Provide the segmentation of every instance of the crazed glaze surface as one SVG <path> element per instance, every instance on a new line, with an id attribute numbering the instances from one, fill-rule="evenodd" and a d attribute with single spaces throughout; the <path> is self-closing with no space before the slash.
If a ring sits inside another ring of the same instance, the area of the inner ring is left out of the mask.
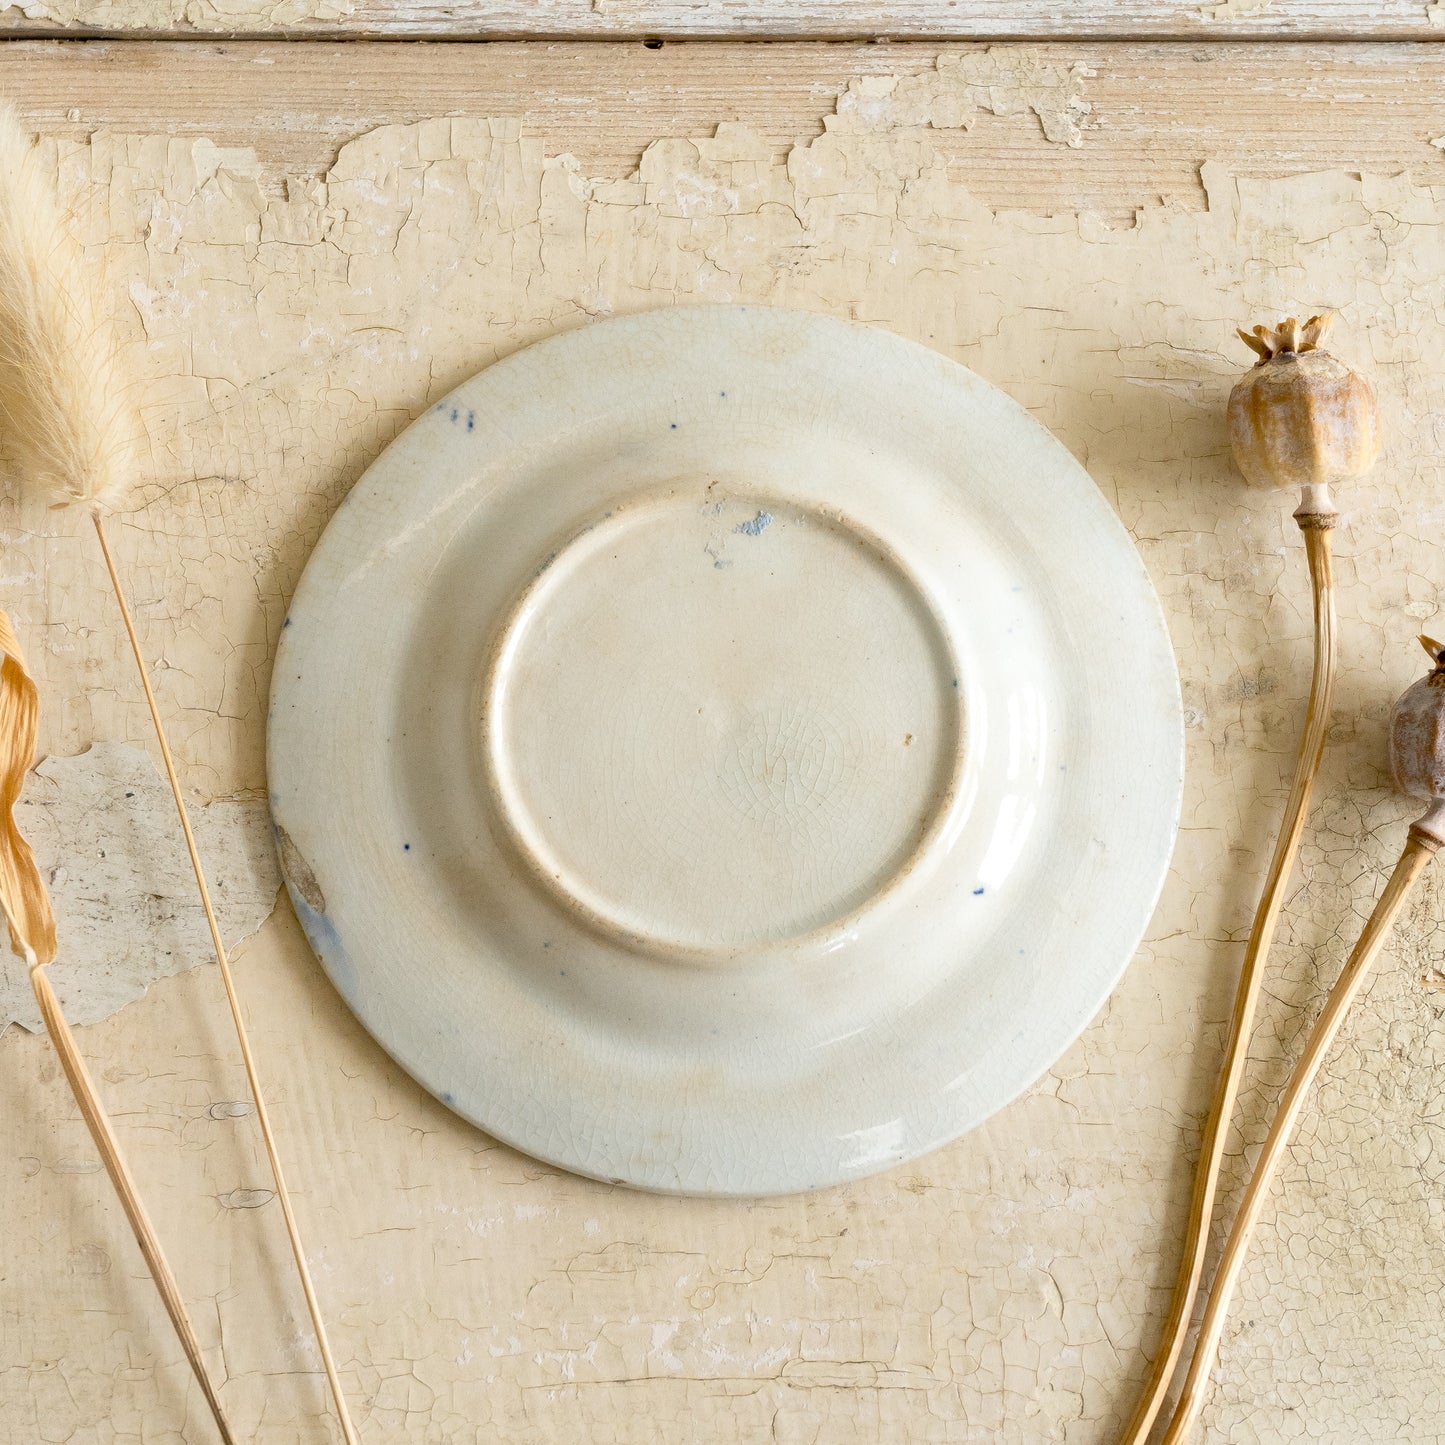
<path id="1" fill-rule="evenodd" d="M 994 1112 L 1046 1069 L 1092 1016 L 1129 959 L 1156 900 L 1177 826 L 1183 748 L 1177 679 L 1154 593 L 1132 546 L 1081 467 L 1018 406 L 964 369 L 898 337 L 801 312 L 718 306 L 653 312 L 576 331 L 518 354 L 459 387 L 397 440 L 362 479 L 317 546 L 291 606 L 277 661 L 269 735 L 270 796 L 293 902 L 334 983 L 387 1051 L 446 1103 L 505 1141 L 578 1172 L 657 1190 L 752 1195 L 807 1189 L 870 1173 L 936 1147 Z"/>
<path id="2" fill-rule="evenodd" d="M 944 619 L 935 614 L 920 583 L 899 568 L 886 545 L 835 513 L 727 486 L 716 476 L 706 482 L 665 484 L 646 498 L 619 501 L 548 561 L 502 625 L 481 694 L 491 813 L 540 882 L 605 933 L 667 959 L 739 965 L 760 951 L 835 952 L 866 908 L 930 870 L 960 824 L 964 690 Z M 814 467 L 809 480 L 826 490 L 827 469 Z"/>

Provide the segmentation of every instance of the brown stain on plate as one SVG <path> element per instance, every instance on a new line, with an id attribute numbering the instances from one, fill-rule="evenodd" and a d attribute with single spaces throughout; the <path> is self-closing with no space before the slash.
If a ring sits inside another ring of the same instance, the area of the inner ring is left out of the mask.
<path id="1" fill-rule="evenodd" d="M 325 896 L 320 887 L 313 870 L 284 828 L 276 823 L 275 828 L 282 874 L 287 882 L 315 912 L 324 913 L 326 908 Z"/>

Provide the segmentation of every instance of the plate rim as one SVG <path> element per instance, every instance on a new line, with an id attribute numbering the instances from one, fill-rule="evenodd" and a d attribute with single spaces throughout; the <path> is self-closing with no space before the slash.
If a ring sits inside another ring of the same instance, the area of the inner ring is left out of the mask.
<path id="1" fill-rule="evenodd" d="M 368 1033 L 409 1076 L 493 1138 L 572 1173 L 655 1192 L 731 1197 L 794 1193 L 863 1177 L 929 1152 L 963 1135 L 1025 1092 L 1042 1077 L 1094 1020 L 1138 951 L 1157 906 L 1177 841 L 1184 782 L 1184 725 L 1177 664 L 1165 614 L 1137 543 L 1088 473 L 1048 429 L 1008 395 L 953 359 L 885 328 L 798 309 L 721 303 L 645 309 L 557 332 L 518 349 L 463 381 L 440 401 L 432 403 L 379 454 L 347 492 L 306 560 L 282 629 L 274 661 L 267 724 L 268 793 L 287 890 L 314 953 Z M 655 1167 L 621 1175 L 593 1168 L 574 1151 L 549 1147 L 549 1141 L 494 1117 L 485 1120 L 460 1107 L 451 1091 L 424 1076 L 426 1071 L 395 1049 L 365 1003 L 357 1002 L 345 976 L 350 965 L 324 909 L 317 910 L 288 850 L 289 839 L 278 800 L 274 740 L 282 726 L 277 716 L 288 689 L 283 675 L 297 641 L 289 623 L 298 603 L 307 608 L 306 579 L 333 528 L 353 501 L 385 489 L 387 468 L 394 466 L 429 415 L 477 392 L 504 385 L 514 373 L 542 363 L 558 349 L 602 331 L 620 339 L 622 328 L 710 329 L 746 314 L 770 324 L 865 337 L 871 345 L 898 346 L 934 359 L 951 380 L 964 382 L 963 390 L 985 398 L 1026 427 L 1063 467 L 1087 483 L 1103 526 L 1111 525 L 1136 567 L 1135 597 L 1162 647 L 1154 660 L 1168 664 L 1153 680 L 1165 684 L 1168 723 L 1159 726 L 1174 738 L 1169 775 L 1152 779 L 1153 789 L 1167 795 L 1159 820 L 1168 844 L 1160 848 L 1149 878 L 1130 904 L 1137 921 L 1099 997 L 1069 1030 L 1053 1030 L 1042 1062 L 1017 1074 L 1005 1095 L 938 1136 L 912 1142 L 902 1153 L 851 1168 L 836 1160 L 832 1168 L 812 1171 L 821 1177 L 779 1183 L 776 1175 L 720 1184 L 714 1188 L 675 1183 Z"/>

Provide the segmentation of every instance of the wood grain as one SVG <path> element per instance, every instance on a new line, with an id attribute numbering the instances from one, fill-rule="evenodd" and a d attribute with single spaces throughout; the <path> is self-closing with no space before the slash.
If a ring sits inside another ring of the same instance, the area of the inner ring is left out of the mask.
<path id="1" fill-rule="evenodd" d="M 947 85 L 969 130 L 903 132 L 901 119 L 806 149 L 792 175 L 734 136 L 702 152 L 679 141 L 737 117 L 782 149 L 815 136 L 851 78 L 914 74 L 977 45 L 283 45 L 271 41 L 0 46 L 6 90 L 50 133 L 117 125 L 148 139 L 75 147 L 64 175 L 133 284 L 132 342 L 149 378 L 153 510 L 116 532 L 186 779 L 212 796 L 261 795 L 268 664 L 300 566 L 328 514 L 414 408 L 496 356 L 590 316 L 701 297 L 801 306 L 872 320 L 966 362 L 1030 407 L 1085 463 L 1138 541 L 1169 618 L 1190 710 L 1187 821 L 1151 940 L 1100 1018 L 1030 1095 L 955 1147 L 856 1187 L 737 1207 L 653 1199 L 559 1175 L 495 1145 L 422 1092 L 371 1043 L 319 972 L 285 904 L 235 958 L 298 1202 L 329 1241 L 316 1278 L 363 1439 L 552 1444 L 773 1438 L 781 1445 L 984 1437 L 1001 1445 L 1114 1445 L 1168 1299 L 1187 1205 L 1188 1175 L 1269 837 L 1287 783 L 1308 669 L 1308 593 L 1278 500 L 1242 489 L 1227 463 L 1223 400 L 1248 359 L 1231 328 L 1311 302 L 1345 310 L 1342 354 L 1369 360 L 1386 409 L 1389 449 L 1341 529 L 1341 703 L 1272 976 L 1224 1194 L 1233 1199 L 1299 1040 L 1292 1028 L 1372 903 L 1380 850 L 1404 821 L 1384 785 L 1382 701 L 1404 684 L 1397 643 L 1445 609 L 1439 543 L 1445 228 L 1439 47 L 1068 43 L 1002 47 L 1016 82 L 1033 62 L 1084 63 L 1089 114 L 1077 149 L 1047 139 L 1028 108 L 993 116 Z M 1409 1440 L 1442 1414 L 1437 1148 L 1445 1035 L 1418 979 L 1438 980 L 1441 896 L 1425 894 L 1322 1079 L 1250 1252 L 1201 1442 Z M 254 1445 L 293 1445 L 320 1432 L 325 1386 L 301 1328 L 274 1336 L 278 1297 L 302 1320 L 216 980 L 197 969 L 169 978 L 85 1037 L 87 1054 L 112 1062 L 106 1093 L 198 1313 L 224 1342 L 226 1407 Z M 44 1039 L 17 1035 L 1 1045 L 0 1214 L 17 1221 L 0 1336 L 0 1440 L 201 1440 L 204 1417 L 153 1291 L 115 1266 L 132 1248 Z M 12 516 L 5 553 L 21 622 L 35 633 L 58 755 L 104 739 L 147 740 L 118 631 L 65 628 L 104 602 L 93 557 L 46 516 Z M 360 142 L 325 190 L 305 184 L 359 130 L 449 112 L 522 116 L 527 126 L 450 149 L 412 132 Z M 257 146 L 267 161 L 258 187 L 242 157 L 221 161 L 167 135 Z M 630 170 L 651 141 L 648 185 L 587 187 L 591 175 Z M 483 174 L 453 186 L 462 156 L 496 162 L 496 204 Z M 1142 206 L 1116 226 L 1066 213 Z M 577 153 L 582 172 L 542 164 L 539 149 Z M 1329 169 L 1318 181 L 1230 179 Z M 199 1207 L 217 1229 L 184 1230 Z"/>
<path id="2" fill-rule="evenodd" d="M 164 5 L 152 0 L 117 0 L 91 9 L 102 17 L 92 25 L 64 24 L 67 8 L 56 1 L 49 6 L 32 4 L 33 19 L 17 11 L 0 16 L 0 29 L 35 36 L 60 34 L 365 36 L 400 38 L 868 38 L 877 36 L 958 39 L 1088 37 L 1218 38 L 1222 36 L 1403 39 L 1442 36 L 1427 0 L 1087 0 L 1069 6 L 1046 0 L 725 0 L 457 0 L 339 0 L 282 7 L 274 3 Z"/>
<path id="3" fill-rule="evenodd" d="M 572 152 L 588 175 L 627 175 L 650 142 L 662 135 L 709 136 L 720 121 L 744 122 L 780 151 L 813 137 L 852 77 L 924 71 L 941 55 L 981 50 L 982 46 L 718 43 L 663 47 L 575 43 L 470 45 L 103 42 L 76 44 L 41 41 L 0 45 L 0 89 L 38 129 L 80 137 L 102 127 L 212 139 L 219 144 L 253 146 L 264 164 L 288 175 L 322 174 L 344 141 L 373 127 L 437 116 L 517 116 L 550 153 Z M 1214 160 L 1236 175 L 1291 175 L 1339 166 L 1445 181 L 1445 155 L 1430 142 L 1445 131 L 1445 48 L 1405 44 L 1335 47 L 1321 44 L 1192 46 L 1096 43 L 1003 46 L 1010 55 L 1089 70 L 1082 91 L 1092 107 L 1079 148 L 1041 142 L 1038 120 L 1026 110 L 1006 116 L 980 114 L 971 130 L 946 133 L 951 165 L 973 194 L 992 207 L 1119 214 L 1161 198 L 1202 207 L 1201 162 Z"/>

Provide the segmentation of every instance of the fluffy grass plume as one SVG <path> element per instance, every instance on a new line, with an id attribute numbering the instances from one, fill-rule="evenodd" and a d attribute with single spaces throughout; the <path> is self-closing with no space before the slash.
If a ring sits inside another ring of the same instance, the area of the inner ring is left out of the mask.
<path id="1" fill-rule="evenodd" d="M 22 485 L 56 505 L 112 506 L 121 496 L 129 478 L 135 432 L 131 412 L 123 402 L 116 339 L 103 301 L 97 268 L 87 265 L 58 202 L 55 186 L 38 150 L 8 106 L 0 110 L 0 446 Z"/>

